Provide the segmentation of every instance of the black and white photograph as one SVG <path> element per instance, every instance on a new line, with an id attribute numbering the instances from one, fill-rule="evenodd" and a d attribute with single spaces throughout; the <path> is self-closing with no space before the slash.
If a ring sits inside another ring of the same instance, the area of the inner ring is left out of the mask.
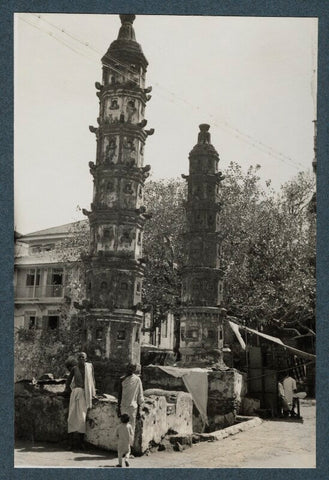
<path id="1" fill-rule="evenodd" d="M 316 283 L 318 18 L 314 17 L 278 17 L 242 16 L 41 13 L 14 13 L 14 218 L 15 240 L 14 283 L 14 388 L 15 468 L 140 469 L 152 468 L 219 469 L 229 468 L 292 469 L 316 469 Z"/>

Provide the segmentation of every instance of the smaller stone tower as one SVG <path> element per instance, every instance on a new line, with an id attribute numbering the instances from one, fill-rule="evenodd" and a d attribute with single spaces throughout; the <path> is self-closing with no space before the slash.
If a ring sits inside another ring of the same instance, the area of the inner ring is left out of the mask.
<path id="1" fill-rule="evenodd" d="M 207 364 L 215 351 L 219 352 L 223 346 L 223 330 L 222 321 L 223 311 L 220 307 L 223 297 L 223 272 L 221 268 L 220 201 L 220 184 L 223 178 L 222 173 L 218 171 L 219 155 L 211 143 L 209 125 L 201 123 L 197 143 L 189 154 L 189 176 L 181 175 L 188 181 L 188 193 L 186 207 L 188 230 L 186 234 L 187 263 L 182 272 L 182 306 L 180 333 L 180 350 L 182 363 L 191 366 Z"/>

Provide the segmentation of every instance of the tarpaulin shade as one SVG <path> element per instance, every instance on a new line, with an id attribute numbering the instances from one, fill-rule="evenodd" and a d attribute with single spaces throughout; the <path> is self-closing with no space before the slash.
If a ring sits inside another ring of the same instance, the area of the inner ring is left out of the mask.
<path id="1" fill-rule="evenodd" d="M 241 347 L 245 349 L 245 344 L 240 334 L 239 329 L 242 329 L 252 334 L 258 335 L 258 336 L 275 343 L 297 355 L 305 358 L 314 359 L 316 358 L 316 355 L 306 352 L 300 350 L 290 346 L 283 343 L 281 339 L 258 331 L 245 326 L 240 325 L 230 321 L 228 323 L 236 335 Z M 244 345 L 241 343 L 241 339 Z"/>
<path id="2" fill-rule="evenodd" d="M 170 375 L 171 375 L 177 378 L 182 378 L 184 384 L 191 395 L 194 403 L 199 412 L 204 423 L 208 424 L 207 412 L 208 394 L 208 375 L 207 370 L 199 368 L 183 368 L 167 366 L 158 366 L 158 368 Z"/>

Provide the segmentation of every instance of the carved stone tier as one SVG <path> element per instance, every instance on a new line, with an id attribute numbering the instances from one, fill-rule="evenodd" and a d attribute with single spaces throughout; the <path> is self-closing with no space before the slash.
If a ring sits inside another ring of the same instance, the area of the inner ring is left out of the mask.
<path id="1" fill-rule="evenodd" d="M 220 268 L 221 264 L 221 245 L 222 237 L 220 232 L 213 232 L 209 233 L 204 231 L 198 232 L 189 232 L 184 235 L 187 257 L 188 259 L 187 264 L 191 267 L 205 267 Z"/>
<path id="2" fill-rule="evenodd" d="M 220 185 L 221 181 L 216 175 L 212 174 L 203 174 L 193 174 L 188 177 L 190 180 L 188 183 L 188 202 L 198 203 L 211 202 L 219 202 L 220 198 Z"/>
<path id="3" fill-rule="evenodd" d="M 186 205 L 186 211 L 188 226 L 188 230 L 191 232 L 206 232 L 213 233 L 219 231 L 220 227 L 220 216 L 219 212 L 221 208 L 221 204 L 202 204 L 198 203 L 195 208 L 191 203 Z"/>
<path id="4" fill-rule="evenodd" d="M 142 167 L 143 165 L 143 154 L 145 141 L 149 133 L 140 126 L 131 124 L 121 124 L 117 122 L 112 124 L 104 124 L 100 126 L 97 132 L 97 152 L 96 165 L 98 166 L 103 165 L 110 166 L 118 164 L 119 165 Z"/>
<path id="5" fill-rule="evenodd" d="M 135 309 L 141 304 L 143 268 L 139 268 L 137 264 L 135 269 L 130 268 L 125 269 L 123 263 L 121 268 L 115 268 L 113 262 L 109 264 L 108 268 L 102 263 L 92 260 L 90 263 L 90 270 L 87 270 L 86 275 L 88 297 L 93 308 L 106 308 L 112 312 L 118 308 Z"/>
<path id="6" fill-rule="evenodd" d="M 94 189 L 94 197 L 92 205 L 92 211 L 99 209 L 103 210 L 104 208 L 127 209 L 139 209 L 143 203 L 143 190 L 145 173 L 142 169 L 129 171 L 117 168 L 110 170 L 98 169 L 95 175 L 95 183 L 97 183 L 97 188 Z"/>
<path id="7" fill-rule="evenodd" d="M 221 304 L 223 297 L 223 280 L 224 271 L 218 268 L 201 266 L 188 266 L 183 269 L 182 274 L 182 294 L 181 299 L 183 305 L 200 306 L 207 306 L 216 307 Z"/>

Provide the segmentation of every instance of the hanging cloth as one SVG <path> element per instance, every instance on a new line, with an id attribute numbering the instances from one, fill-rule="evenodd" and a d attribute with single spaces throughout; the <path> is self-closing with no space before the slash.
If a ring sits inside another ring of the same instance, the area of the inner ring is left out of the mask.
<path id="1" fill-rule="evenodd" d="M 207 410 L 208 396 L 208 372 L 206 369 L 196 368 L 184 368 L 165 366 L 157 366 L 166 373 L 174 377 L 178 378 L 182 378 L 187 390 L 191 395 L 194 403 L 200 414 L 204 424 L 208 424 Z"/>

